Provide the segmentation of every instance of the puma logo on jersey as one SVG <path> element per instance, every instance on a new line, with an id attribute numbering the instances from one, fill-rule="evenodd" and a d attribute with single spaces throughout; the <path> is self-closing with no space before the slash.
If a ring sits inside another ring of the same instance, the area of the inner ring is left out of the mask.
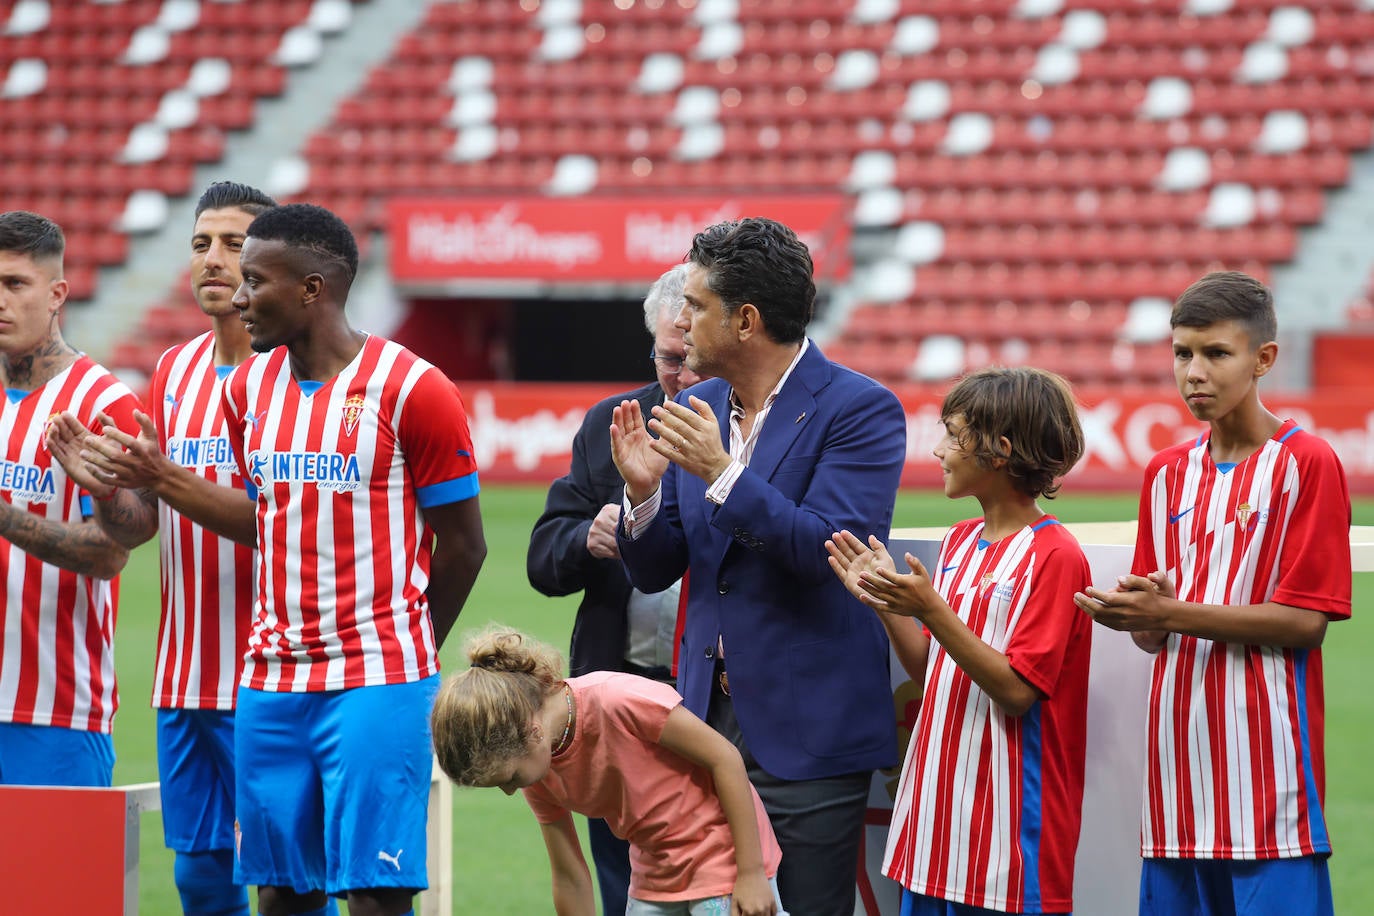
<path id="1" fill-rule="evenodd" d="M 393 865 L 399 872 L 400 868 L 399 858 L 405 850 L 399 848 L 397 852 L 394 856 L 383 850 L 379 850 L 377 856 L 378 860 L 387 862 Z"/>
<path id="2" fill-rule="evenodd" d="M 245 419 L 248 425 L 256 430 L 266 414 L 265 410 L 255 414 L 250 412 L 245 414 Z"/>

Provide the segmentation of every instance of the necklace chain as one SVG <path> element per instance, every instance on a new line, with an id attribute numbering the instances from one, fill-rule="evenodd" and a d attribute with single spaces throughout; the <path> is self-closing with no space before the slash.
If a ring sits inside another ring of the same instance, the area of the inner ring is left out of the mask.
<path id="1" fill-rule="evenodd" d="M 551 756 L 558 756 L 566 750 L 569 743 L 574 720 L 574 706 L 570 689 L 565 683 L 565 695 L 568 712 L 567 722 L 561 736 L 551 750 Z"/>

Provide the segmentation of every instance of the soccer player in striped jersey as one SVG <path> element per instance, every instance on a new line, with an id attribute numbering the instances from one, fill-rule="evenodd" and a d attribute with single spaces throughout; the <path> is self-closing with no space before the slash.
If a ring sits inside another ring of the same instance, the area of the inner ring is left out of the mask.
<path id="1" fill-rule="evenodd" d="M 211 916 L 247 913 L 247 888 L 234 882 L 234 705 L 254 600 L 253 549 L 214 534 L 160 502 L 153 489 L 119 490 L 87 473 L 78 455 L 87 431 L 71 418 L 50 426 L 50 447 L 72 476 L 98 496 L 95 518 L 112 537 L 130 550 L 159 533 L 162 601 L 152 702 L 157 709 L 158 764 L 165 844 L 176 853 L 174 873 L 184 913 Z M 223 180 L 210 185 L 197 203 L 191 246 L 191 284 L 195 301 L 210 321 L 212 329 L 165 352 L 157 363 L 150 394 L 159 445 L 174 463 L 219 484 L 245 490 L 228 438 L 220 403 L 223 380 L 252 353 L 248 335 L 230 301 L 239 284 L 239 253 L 250 221 L 277 203 L 257 188 Z"/>
<path id="2" fill-rule="evenodd" d="M 239 691 L 236 736 L 237 879 L 258 885 L 262 916 L 321 912 L 328 895 L 346 895 L 351 916 L 399 916 L 410 912 L 413 893 L 425 885 L 426 810 L 431 767 L 428 714 L 438 683 L 438 650 L 459 614 L 485 556 L 475 464 L 465 411 L 457 389 L 441 372 L 402 347 L 351 328 L 343 310 L 359 262 L 349 227 L 330 211 L 306 203 L 266 210 L 249 225 L 240 258 L 241 284 L 233 299 L 256 353 L 226 381 L 222 401 L 228 432 L 250 499 L 182 469 L 161 453 L 149 419 L 137 439 L 115 431 L 85 450 L 96 473 L 121 486 L 153 480 L 160 499 L 207 527 L 259 550 L 257 597 Z"/>
<path id="3" fill-rule="evenodd" d="M 851 593 L 878 612 L 907 674 L 925 689 L 893 807 L 883 872 L 903 886 L 902 916 L 969 916 L 982 912 L 1066 913 L 1072 910 L 1073 869 L 1081 819 L 1091 627 L 1072 600 L 1091 581 L 1088 564 L 1075 538 L 1036 504 L 1039 496 L 1051 497 L 1083 452 L 1083 437 L 1071 391 L 1062 378 L 1039 369 L 987 369 L 963 379 L 944 399 L 941 418 L 947 433 L 934 451 L 942 466 L 946 496 L 977 498 L 984 516 L 955 524 L 942 541 L 937 568 L 928 572 L 915 556 L 905 554 L 910 573 L 899 573 L 883 544 L 871 534 L 867 545 L 850 532 L 837 532 L 826 544 L 832 567 Z"/>
<path id="4" fill-rule="evenodd" d="M 1142 832 L 1141 913 L 1330 914 L 1333 908 L 1327 860 L 1332 850 L 1324 814 L 1324 703 L 1320 648 L 1329 622 L 1351 615 L 1350 501 L 1343 469 L 1331 446 L 1290 419 L 1280 419 L 1262 405 L 1257 384 L 1275 365 L 1277 325 L 1271 291 L 1242 272 L 1214 272 L 1195 282 L 1176 300 L 1171 317 L 1175 381 L 1191 415 L 1209 425 L 1202 435 L 1156 454 L 1145 472 L 1133 568 L 1110 593 L 1090 588 L 1075 600 L 1106 627 L 1130 632 L 1137 645 L 1155 655 L 1150 693 Z"/>
<path id="5" fill-rule="evenodd" d="M 23 210 L 0 213 L 0 380 L 4 388 L 0 412 L 0 575 L 7 584 L 0 601 L 0 784 L 110 786 L 115 753 L 110 733 L 117 704 L 113 643 L 116 614 L 115 579 L 127 561 L 128 551 L 91 521 L 92 501 L 53 459 L 46 446 L 45 429 L 55 415 L 69 410 L 81 424 L 92 425 L 100 412 L 130 431 L 138 402 L 127 386 L 63 340 L 59 318 L 69 290 L 63 275 L 64 233 L 52 220 Z"/>

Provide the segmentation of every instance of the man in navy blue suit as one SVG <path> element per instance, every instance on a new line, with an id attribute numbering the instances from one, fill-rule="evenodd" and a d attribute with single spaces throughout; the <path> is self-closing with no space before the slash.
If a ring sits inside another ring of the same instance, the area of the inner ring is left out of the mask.
<path id="1" fill-rule="evenodd" d="M 653 409 L 647 423 L 639 402 L 626 399 L 614 410 L 610 430 L 613 458 L 627 486 L 617 538 L 633 586 L 651 594 L 689 574 L 689 596 L 679 660 L 679 688 L 688 707 L 738 746 L 784 851 L 778 880 L 782 902 L 794 916 L 851 916 L 855 905 L 854 882 L 872 771 L 898 762 L 886 636 L 875 614 L 852 598 L 829 570 L 823 543 L 840 529 L 887 535 L 905 452 L 905 416 L 896 395 L 876 382 L 826 359 L 804 333 L 814 309 L 815 289 L 810 252 L 790 229 L 770 219 L 754 218 L 714 225 L 694 237 L 679 327 L 685 332 L 688 368 L 714 378 Z"/>

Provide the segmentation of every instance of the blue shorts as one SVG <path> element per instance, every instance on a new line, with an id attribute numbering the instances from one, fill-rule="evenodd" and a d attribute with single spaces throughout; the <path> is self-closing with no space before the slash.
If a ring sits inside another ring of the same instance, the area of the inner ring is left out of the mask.
<path id="1" fill-rule="evenodd" d="M 1308 856 L 1298 858 L 1261 860 L 1145 859 L 1142 865 L 1139 912 L 1143 916 L 1186 913 L 1202 916 L 1291 916 L 1295 914 L 1329 916 L 1334 912 L 1327 856 Z"/>
<path id="2" fill-rule="evenodd" d="M 157 713 L 157 754 L 165 845 L 176 852 L 200 852 L 234 849 L 234 714 L 233 710 L 159 709 Z"/>
<path id="3" fill-rule="evenodd" d="M 108 787 L 112 785 L 112 775 L 115 758 L 113 742 L 109 734 L 58 727 L 11 723 L 0 723 L 0 785 L 31 785 L 85 787 Z"/>
<path id="4" fill-rule="evenodd" d="M 994 916 L 1004 912 L 950 901 L 917 893 L 903 887 L 901 894 L 901 903 L 900 916 Z"/>
<path id="5" fill-rule="evenodd" d="M 427 888 L 427 806 L 433 764 L 428 717 L 441 680 L 438 674 L 419 682 L 312 693 L 279 693 L 239 688 L 236 739 L 238 837 L 235 876 L 237 883 L 286 887 L 300 893 L 323 889 L 332 895 L 374 888 Z"/>

